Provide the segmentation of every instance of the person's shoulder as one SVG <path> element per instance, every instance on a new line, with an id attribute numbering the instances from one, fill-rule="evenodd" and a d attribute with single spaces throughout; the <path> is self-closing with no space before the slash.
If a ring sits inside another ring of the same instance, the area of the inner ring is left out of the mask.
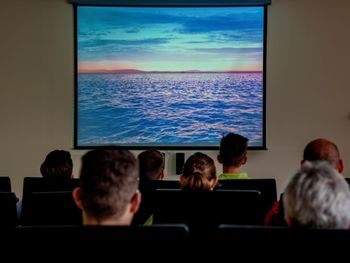
<path id="1" fill-rule="evenodd" d="M 243 172 L 239 173 L 235 173 L 237 174 L 229 173 L 223 173 L 220 175 L 219 176 L 219 180 L 223 180 L 240 179 L 250 179 L 247 173 Z"/>
<path id="2" fill-rule="evenodd" d="M 153 214 L 145 221 L 144 225 L 153 225 Z"/>

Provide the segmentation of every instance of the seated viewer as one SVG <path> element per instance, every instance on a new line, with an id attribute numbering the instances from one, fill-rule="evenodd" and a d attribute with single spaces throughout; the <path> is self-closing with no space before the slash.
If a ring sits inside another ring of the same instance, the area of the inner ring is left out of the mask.
<path id="1" fill-rule="evenodd" d="M 238 134 L 233 133 L 229 133 L 221 139 L 220 146 L 219 154 L 217 158 L 219 163 L 221 163 L 223 168 L 223 173 L 219 176 L 219 180 L 230 179 L 249 179 L 247 173 L 241 171 L 242 166 L 246 164 L 247 160 L 247 156 L 248 140 L 247 138 Z"/>
<path id="2" fill-rule="evenodd" d="M 350 191 L 349 186 L 342 175 L 339 174 L 328 162 L 322 161 L 305 162 L 300 169 L 292 178 L 286 187 L 283 200 L 285 211 L 285 218 L 288 225 L 292 227 L 330 228 L 348 229 L 350 222 Z"/>
<path id="3" fill-rule="evenodd" d="M 73 191 L 73 197 L 77 205 L 83 211 L 83 225 L 130 225 L 134 215 L 138 210 L 141 199 L 141 195 L 138 191 L 138 177 L 139 173 L 138 166 L 138 162 L 134 155 L 129 150 L 104 150 L 99 149 L 87 152 L 82 158 L 82 165 L 80 175 L 80 186 Z"/>

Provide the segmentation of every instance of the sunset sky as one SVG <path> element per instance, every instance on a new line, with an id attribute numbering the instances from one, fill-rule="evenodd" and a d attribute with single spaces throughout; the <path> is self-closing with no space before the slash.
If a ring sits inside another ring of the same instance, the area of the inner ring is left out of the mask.
<path id="1" fill-rule="evenodd" d="M 79 6 L 77 11 L 78 53 L 78 72 L 97 72 L 102 70 L 133 69 L 148 71 L 182 71 L 191 70 L 214 71 L 259 71 L 263 69 L 263 28 L 264 14 L 263 7 L 228 7 L 178 8 L 93 7 Z"/>

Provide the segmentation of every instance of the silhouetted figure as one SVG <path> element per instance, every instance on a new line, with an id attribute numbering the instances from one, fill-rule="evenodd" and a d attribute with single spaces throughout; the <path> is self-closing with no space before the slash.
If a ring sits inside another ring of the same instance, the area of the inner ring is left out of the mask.
<path id="1" fill-rule="evenodd" d="M 221 139 L 220 146 L 219 154 L 217 158 L 219 162 L 223 167 L 223 173 L 219 176 L 219 180 L 232 179 L 249 179 L 247 173 L 241 171 L 241 167 L 246 164 L 247 160 L 247 156 L 248 140 L 247 138 L 241 135 L 233 133 L 229 133 Z"/>
<path id="2" fill-rule="evenodd" d="M 106 150 L 99 149 L 88 152 L 82 157 L 82 164 L 80 176 L 80 187 L 76 188 L 73 193 L 74 200 L 83 213 L 83 225 L 130 225 L 133 217 L 137 211 L 141 200 L 141 195 L 138 191 L 138 179 L 139 173 L 138 162 L 134 155 L 129 150 Z"/>
<path id="3" fill-rule="evenodd" d="M 313 162 L 304 162 L 300 170 L 292 177 L 285 190 L 283 203 L 285 208 L 285 218 L 289 226 L 293 227 L 332 228 L 348 229 L 350 224 L 350 192 L 349 185 L 341 175 L 326 161 L 315 161 Z"/>
<path id="4" fill-rule="evenodd" d="M 301 165 L 306 161 L 326 161 L 333 167 L 341 174 L 343 172 L 344 168 L 343 160 L 341 159 L 340 154 L 338 148 L 336 144 L 328 140 L 322 138 L 318 138 L 308 143 L 305 147 L 303 153 L 303 158 L 301 161 Z M 270 210 L 266 215 L 264 224 L 267 226 L 285 226 L 288 224 L 285 220 L 283 200 L 283 193 L 282 193 L 279 201 L 275 202 Z"/>

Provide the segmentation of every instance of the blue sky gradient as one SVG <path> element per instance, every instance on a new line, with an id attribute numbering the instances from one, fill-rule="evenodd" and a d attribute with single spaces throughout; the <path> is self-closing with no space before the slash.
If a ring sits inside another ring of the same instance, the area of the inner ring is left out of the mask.
<path id="1" fill-rule="evenodd" d="M 97 7 L 79 6 L 77 11 L 78 53 L 78 72 L 96 72 L 103 70 L 134 69 L 148 71 L 180 71 L 191 70 L 214 71 L 262 71 L 263 65 L 264 7 L 189 7 L 183 8 L 175 7 Z"/>

